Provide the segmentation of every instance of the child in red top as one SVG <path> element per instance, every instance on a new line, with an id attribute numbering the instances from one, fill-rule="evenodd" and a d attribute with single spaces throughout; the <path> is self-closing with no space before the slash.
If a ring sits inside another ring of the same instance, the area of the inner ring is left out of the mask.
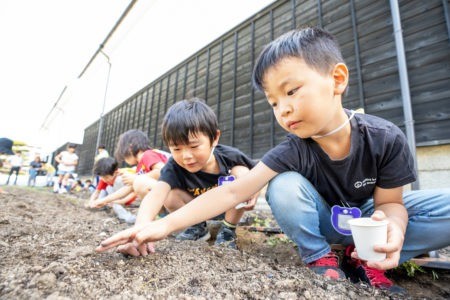
<path id="1" fill-rule="evenodd" d="M 89 203 L 85 206 L 92 208 L 100 208 L 111 203 L 129 205 L 136 200 L 136 195 L 134 192 L 132 187 L 124 184 L 120 174 L 122 172 L 130 172 L 135 173 L 134 169 L 119 169 L 117 161 L 113 158 L 107 157 L 98 160 L 95 164 L 93 170 L 94 174 L 100 178 L 96 189 L 91 196 Z"/>
<path id="2" fill-rule="evenodd" d="M 136 174 L 120 171 L 122 179 L 125 184 L 131 186 L 136 194 L 141 199 L 143 199 L 160 177 L 160 171 L 164 166 L 168 159 L 165 155 L 152 149 L 149 145 L 149 141 L 147 135 L 143 132 L 139 130 L 133 129 L 122 134 L 119 138 L 116 151 L 115 156 L 119 163 L 123 161 L 132 166 L 137 165 L 136 170 Z"/>

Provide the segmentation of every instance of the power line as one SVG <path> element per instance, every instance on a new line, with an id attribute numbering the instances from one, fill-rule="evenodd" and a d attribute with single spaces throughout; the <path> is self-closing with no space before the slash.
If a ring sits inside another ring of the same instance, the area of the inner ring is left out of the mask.
<path id="1" fill-rule="evenodd" d="M 121 24 L 131 10 L 137 2 L 139 0 L 131 0 L 129 4 L 125 10 L 115 24 L 98 48 L 77 78 L 81 78 L 89 67 L 96 57 L 102 50 L 105 46 L 114 33 Z M 65 86 L 55 103 L 47 115 L 42 124 L 40 128 L 41 130 L 47 128 L 47 124 L 50 117 L 57 107 L 59 103 L 67 89 L 67 86 Z"/>

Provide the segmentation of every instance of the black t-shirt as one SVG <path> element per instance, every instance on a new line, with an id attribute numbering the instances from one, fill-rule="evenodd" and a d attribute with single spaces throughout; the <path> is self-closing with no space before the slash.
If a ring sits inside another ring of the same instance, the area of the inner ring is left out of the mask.
<path id="1" fill-rule="evenodd" d="M 186 191 L 194 197 L 196 197 L 217 186 L 219 177 L 229 175 L 232 168 L 236 166 L 245 166 L 250 169 L 256 164 L 242 152 L 235 148 L 218 144 L 214 151 L 214 155 L 219 165 L 220 172 L 217 174 L 213 174 L 200 171 L 195 173 L 191 173 L 181 167 L 171 157 L 161 171 L 161 174 L 159 180 L 168 183 L 172 189 L 180 189 Z"/>
<path id="2" fill-rule="evenodd" d="M 414 161 L 404 135 L 400 129 L 389 121 L 374 116 L 363 114 L 356 114 L 351 121 L 351 147 L 349 155 L 341 160 L 331 160 L 315 141 L 309 138 L 303 139 L 291 134 L 288 135 L 286 140 L 264 155 L 262 162 L 277 173 L 292 171 L 298 172 L 308 179 L 330 206 L 348 204 L 352 206 L 360 206 L 373 196 L 375 185 L 384 188 L 394 188 L 416 181 L 416 176 L 414 168 Z"/>
<path id="3" fill-rule="evenodd" d="M 39 162 L 33 161 L 30 163 L 30 167 L 34 169 L 38 169 L 42 167 L 42 164 Z"/>

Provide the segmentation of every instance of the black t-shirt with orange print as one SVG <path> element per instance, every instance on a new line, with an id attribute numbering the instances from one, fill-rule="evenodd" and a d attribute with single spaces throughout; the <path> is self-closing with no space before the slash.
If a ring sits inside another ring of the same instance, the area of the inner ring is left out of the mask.
<path id="1" fill-rule="evenodd" d="M 232 168 L 236 166 L 244 166 L 250 169 L 254 167 L 255 162 L 248 157 L 238 149 L 232 147 L 218 144 L 214 151 L 214 155 L 219 165 L 220 172 L 217 174 L 213 174 L 200 171 L 192 173 L 181 167 L 171 157 L 162 170 L 159 180 L 168 183 L 171 187 L 171 189 L 181 189 L 196 197 L 217 186 L 219 177 L 229 175 Z"/>

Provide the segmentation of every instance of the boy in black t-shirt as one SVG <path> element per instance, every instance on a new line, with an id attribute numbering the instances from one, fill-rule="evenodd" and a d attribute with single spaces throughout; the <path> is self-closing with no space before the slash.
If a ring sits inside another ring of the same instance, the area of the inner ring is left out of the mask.
<path id="1" fill-rule="evenodd" d="M 195 198 L 209 190 L 247 174 L 254 165 L 253 161 L 236 148 L 218 144 L 220 135 L 217 119 L 212 109 L 204 103 L 198 99 L 180 101 L 170 107 L 164 118 L 162 126 L 162 138 L 170 150 L 172 156 L 161 171 L 159 181 L 144 198 L 140 206 L 136 222 L 136 228 L 153 220 L 164 204 L 168 212 L 173 212 L 184 206 Z M 255 195 L 247 197 L 248 203 L 241 208 L 231 207 L 226 211 L 215 242 L 216 245 L 224 245 L 231 248 L 236 249 L 236 236 L 235 229 L 245 210 L 253 209 L 256 203 L 257 195 L 255 190 Z M 188 228 L 175 237 L 179 240 L 206 240 L 211 237 L 205 221 L 203 221 Z M 154 251 L 153 244 L 148 244 L 137 248 L 130 244 L 118 247 L 120 252 L 135 256 L 144 255 Z M 210 203 L 214 205 L 215 201 L 211 198 Z M 210 217 L 217 217 L 221 212 Z"/>
<path id="2" fill-rule="evenodd" d="M 253 84 L 264 92 L 279 124 L 290 134 L 286 140 L 268 152 L 256 166 L 245 176 L 226 186 L 208 191 L 172 215 L 139 228 L 118 234 L 102 242 L 98 252 L 132 240 L 136 245 L 162 239 L 170 233 L 218 214 L 247 199 L 270 181 L 266 196 L 274 215 L 283 231 L 296 243 L 302 259 L 314 272 L 333 278 L 342 278 L 346 275 L 355 281 L 362 280 L 375 287 L 395 291 L 396 287 L 385 277 L 384 272 L 415 256 L 448 246 L 450 242 L 450 193 L 450 189 L 413 191 L 403 194 L 403 185 L 413 182 L 416 177 L 412 157 L 404 135 L 394 124 L 373 116 L 357 114 L 342 107 L 342 97 L 348 85 L 349 73 L 334 37 L 324 30 L 316 28 L 306 28 L 285 33 L 265 47 L 256 63 L 253 75 Z M 361 261 L 354 250 L 352 238 L 345 223 L 340 220 L 359 216 L 388 221 L 388 239 L 386 244 L 374 246 L 374 250 L 388 255 L 383 261 Z M 343 263 L 340 267 L 336 254 L 329 247 L 333 242 L 348 245 Z"/>

